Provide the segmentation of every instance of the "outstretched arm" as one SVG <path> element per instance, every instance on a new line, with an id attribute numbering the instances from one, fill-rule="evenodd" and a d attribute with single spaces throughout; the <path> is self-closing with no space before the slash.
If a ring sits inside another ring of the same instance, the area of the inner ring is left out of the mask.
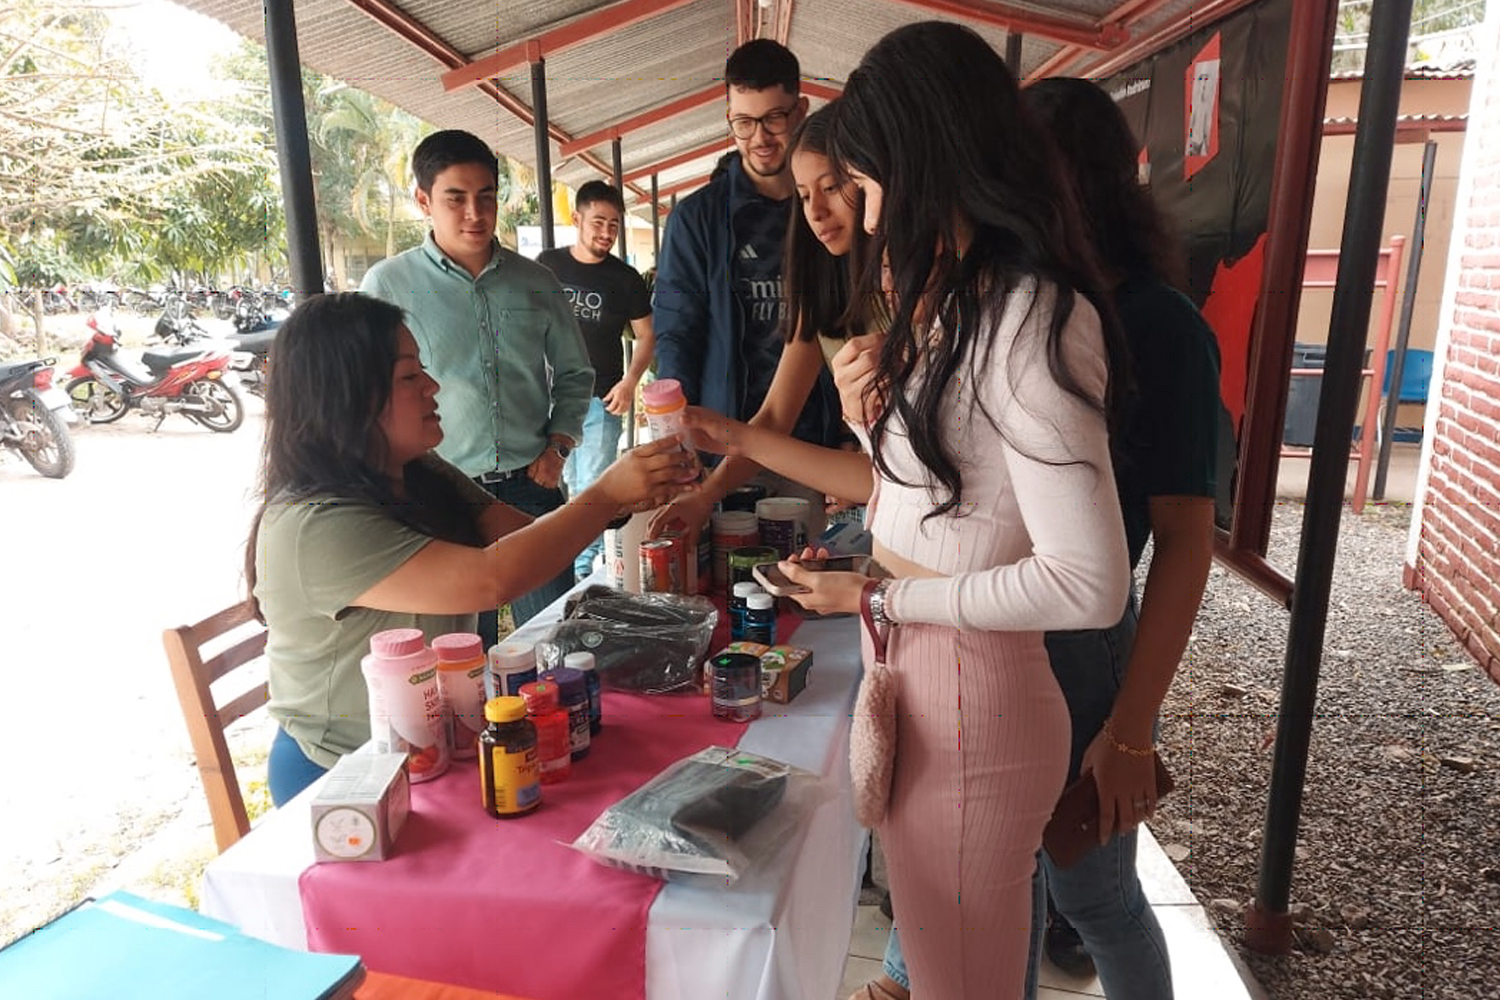
<path id="1" fill-rule="evenodd" d="M 622 507 L 661 503 L 680 489 L 676 479 L 695 463 L 673 436 L 634 449 L 608 468 L 595 484 L 557 510 L 511 530 L 483 549 L 437 540 L 429 542 L 397 568 L 350 603 L 380 610 L 427 614 L 469 613 L 496 607 L 547 582 L 571 564 L 578 553 L 602 532 Z M 496 526 L 492 521 L 481 520 L 487 529 Z"/>
<path id="2" fill-rule="evenodd" d="M 749 423 L 756 427 L 783 434 L 790 433 L 810 395 L 823 365 L 821 350 L 816 342 L 795 339 L 785 345 L 771 385 L 761 407 Z M 676 499 L 653 515 L 650 531 L 654 538 L 676 523 L 691 535 L 706 521 L 715 504 L 756 475 L 762 466 L 746 455 L 730 453 L 711 471 L 700 489 Z"/>
<path id="3" fill-rule="evenodd" d="M 873 468 L 867 454 L 813 445 L 767 427 L 735 421 L 703 408 L 689 407 L 683 422 L 700 448 L 731 456 L 740 456 L 796 482 L 822 492 L 862 503 L 867 502 L 873 490 Z"/>

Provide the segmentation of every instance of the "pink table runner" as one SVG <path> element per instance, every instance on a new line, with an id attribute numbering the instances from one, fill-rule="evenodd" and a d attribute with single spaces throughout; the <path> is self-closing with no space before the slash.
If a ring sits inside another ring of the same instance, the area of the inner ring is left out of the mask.
<path id="1" fill-rule="evenodd" d="M 412 809 L 393 858 L 381 863 L 317 864 L 304 871 L 298 880 L 309 947 L 315 951 L 356 954 L 377 971 L 549 1000 L 641 1000 L 645 995 L 645 943 L 648 913 L 662 883 L 646 877 L 606 868 L 568 846 L 600 813 L 673 762 L 708 745 L 736 745 L 747 726 L 714 719 L 702 694 L 647 696 L 605 692 L 603 730 L 565 783 L 543 787 L 543 805 L 530 816 L 497 821 L 482 811 L 476 763 L 459 762 L 441 779 L 413 786 Z M 785 642 L 801 619 L 783 614 L 777 632 Z M 716 633 L 711 653 L 723 647 L 727 626 Z"/>

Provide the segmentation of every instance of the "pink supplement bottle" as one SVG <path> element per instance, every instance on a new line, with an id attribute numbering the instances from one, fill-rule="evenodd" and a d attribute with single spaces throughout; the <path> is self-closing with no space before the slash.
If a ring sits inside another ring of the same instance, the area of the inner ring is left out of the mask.
<path id="1" fill-rule="evenodd" d="M 642 397 L 652 439 L 657 440 L 675 434 L 682 438 L 684 450 L 688 448 L 687 435 L 683 426 L 683 416 L 687 403 L 679 382 L 674 379 L 659 379 L 642 388 Z M 690 482 L 697 478 L 697 472 L 688 471 L 678 478 L 682 482 Z"/>
<path id="2" fill-rule="evenodd" d="M 378 752 L 407 753 L 410 781 L 417 783 L 438 777 L 449 768 L 450 754 L 437 678 L 436 656 L 426 644 L 424 634 L 418 629 L 393 629 L 376 633 L 370 638 L 371 652 L 362 659 L 361 666 L 368 687 L 372 740 Z"/>

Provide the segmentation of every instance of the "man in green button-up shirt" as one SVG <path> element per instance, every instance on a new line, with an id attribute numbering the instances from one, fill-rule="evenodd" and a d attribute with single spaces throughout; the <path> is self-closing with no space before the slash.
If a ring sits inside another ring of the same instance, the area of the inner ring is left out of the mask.
<path id="1" fill-rule="evenodd" d="M 560 483 L 564 461 L 579 437 L 592 394 L 594 377 L 585 344 L 565 295 L 550 271 L 501 246 L 496 239 L 498 160 L 482 140 L 468 132 L 449 130 L 429 135 L 413 153 L 417 203 L 432 224 L 424 244 L 376 264 L 366 275 L 360 290 L 403 308 L 427 369 L 441 386 L 437 398 L 445 432 L 438 453 L 505 502 L 537 517 L 565 502 Z M 569 571 L 550 584 L 511 603 L 517 626 L 572 586 Z M 494 614 L 480 617 L 480 632 L 488 644 L 496 640 Z"/>

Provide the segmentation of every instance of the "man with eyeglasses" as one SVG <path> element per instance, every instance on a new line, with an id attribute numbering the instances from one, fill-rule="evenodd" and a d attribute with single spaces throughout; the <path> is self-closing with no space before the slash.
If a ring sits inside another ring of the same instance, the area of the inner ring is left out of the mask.
<path id="1" fill-rule="evenodd" d="M 727 125 L 735 146 L 707 186 L 683 200 L 669 218 L 658 263 L 653 302 L 653 323 L 657 336 L 658 376 L 679 379 L 689 401 L 739 420 L 757 413 L 772 381 L 784 342 L 785 301 L 782 290 L 782 252 L 794 195 L 787 151 L 792 134 L 808 112 L 808 100 L 800 94 L 800 66 L 794 54 L 772 39 L 756 39 L 736 49 L 726 62 Z M 792 433 L 817 444 L 837 445 L 843 431 L 836 392 L 825 372 Z M 820 511 L 824 499 L 818 494 L 814 507 Z M 695 535 L 699 525 L 682 526 Z"/>

